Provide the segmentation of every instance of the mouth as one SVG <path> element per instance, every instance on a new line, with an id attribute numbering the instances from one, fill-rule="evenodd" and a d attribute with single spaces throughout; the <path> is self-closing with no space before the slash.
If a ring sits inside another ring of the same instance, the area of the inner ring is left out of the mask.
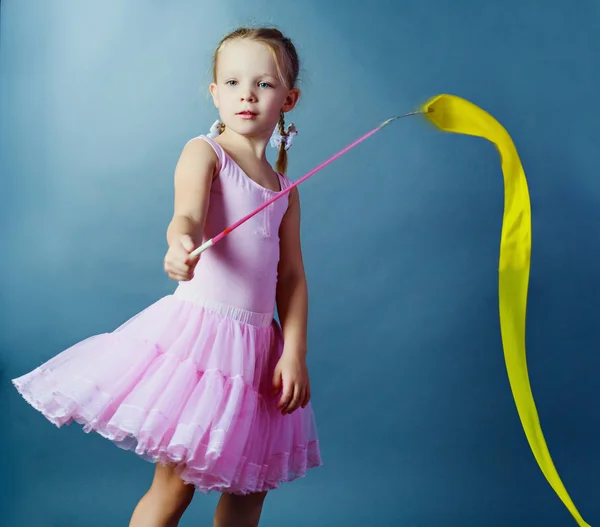
<path id="1" fill-rule="evenodd" d="M 239 111 L 236 115 L 243 117 L 248 117 L 246 118 L 252 117 L 256 117 L 257 114 L 254 112 L 247 110 L 244 111 L 240 112 Z"/>

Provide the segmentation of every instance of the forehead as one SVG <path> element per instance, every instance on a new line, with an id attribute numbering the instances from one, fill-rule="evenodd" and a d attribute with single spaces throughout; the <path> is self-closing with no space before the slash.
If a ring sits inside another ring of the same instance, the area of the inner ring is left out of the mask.
<path id="1" fill-rule="evenodd" d="M 235 39 L 235 40 L 225 43 L 219 51 L 217 65 L 217 75 L 225 75 L 234 73 L 239 74 L 259 75 L 268 74 L 277 77 L 278 73 L 277 66 L 271 49 L 265 44 L 248 39 Z"/>

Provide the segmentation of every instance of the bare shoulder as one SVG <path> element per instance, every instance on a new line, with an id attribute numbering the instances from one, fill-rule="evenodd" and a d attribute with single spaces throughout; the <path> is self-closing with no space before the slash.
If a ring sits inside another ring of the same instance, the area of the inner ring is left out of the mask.
<path id="1" fill-rule="evenodd" d="M 289 192 L 289 201 L 288 210 L 296 208 L 299 208 L 300 202 L 300 197 L 298 189 L 298 187 L 293 187 Z"/>
<path id="2" fill-rule="evenodd" d="M 209 173 L 214 176 L 218 170 L 218 158 L 216 153 L 210 144 L 206 141 L 200 138 L 194 138 L 184 146 L 177 165 L 177 169 L 186 172 L 192 171 L 197 173 L 199 172 L 205 175 Z"/>
<path id="3" fill-rule="evenodd" d="M 186 216 L 198 222 L 203 219 L 208 202 L 208 197 L 212 183 L 218 171 L 218 157 L 210 144 L 202 139 L 197 138 L 190 141 L 184 146 L 176 167 L 174 176 L 175 196 L 175 207 L 174 214 L 178 216 Z"/>

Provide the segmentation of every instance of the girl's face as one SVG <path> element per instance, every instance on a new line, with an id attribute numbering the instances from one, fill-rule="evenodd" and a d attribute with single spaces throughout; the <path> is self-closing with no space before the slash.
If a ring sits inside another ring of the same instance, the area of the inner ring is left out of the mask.
<path id="1" fill-rule="evenodd" d="M 240 134 L 246 136 L 269 138 L 278 122 L 281 111 L 287 112 L 295 106 L 300 92 L 296 89 L 288 89 L 279 77 L 276 62 L 269 48 L 264 44 L 248 39 L 236 39 L 225 44 L 221 49 L 218 56 L 216 81 L 210 85 L 210 91 L 215 105 L 219 110 L 221 120 L 227 127 Z"/>

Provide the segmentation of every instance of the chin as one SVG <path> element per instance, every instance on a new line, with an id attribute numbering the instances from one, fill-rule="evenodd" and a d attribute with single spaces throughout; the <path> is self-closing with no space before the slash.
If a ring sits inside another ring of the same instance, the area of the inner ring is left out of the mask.
<path id="1" fill-rule="evenodd" d="M 263 123 L 259 123 L 254 120 L 245 121 L 238 119 L 238 122 L 233 121 L 233 123 L 230 127 L 230 129 L 240 135 L 245 136 L 251 137 L 256 136 L 261 136 L 267 134 L 271 134 L 273 130 L 269 130 Z"/>

